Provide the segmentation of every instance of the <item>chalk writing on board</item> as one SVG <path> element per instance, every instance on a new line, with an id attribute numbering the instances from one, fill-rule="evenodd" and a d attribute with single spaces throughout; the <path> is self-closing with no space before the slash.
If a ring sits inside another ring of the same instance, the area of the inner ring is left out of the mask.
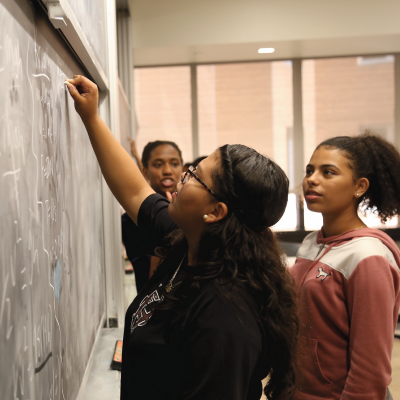
<path id="1" fill-rule="evenodd" d="M 78 65 L 72 57 L 38 5 L 27 0 L 3 0 L 0 4 L 0 82 L 3 88 L 0 92 L 0 226 L 0 354 L 7 363 L 0 363 L 0 399 L 35 399 L 72 400 L 76 397 L 94 340 L 94 336 L 104 310 L 103 285 L 101 175 L 84 128 L 63 83 L 66 77 L 75 75 L 68 65 Z M 25 2 L 23 13 L 19 7 Z"/>
<path id="2" fill-rule="evenodd" d="M 45 74 L 32 74 L 32 76 L 37 78 L 38 77 L 44 77 L 50 81 L 50 78 Z"/>

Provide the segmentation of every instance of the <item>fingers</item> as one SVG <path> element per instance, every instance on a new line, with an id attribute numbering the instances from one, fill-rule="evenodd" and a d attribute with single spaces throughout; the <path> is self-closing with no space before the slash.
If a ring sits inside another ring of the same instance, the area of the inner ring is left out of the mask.
<path id="1" fill-rule="evenodd" d="M 75 75 L 73 79 L 66 79 L 67 87 L 75 103 L 75 108 L 78 113 L 81 117 L 84 122 L 92 119 L 98 115 L 98 92 L 97 85 L 85 77 L 79 75 Z"/>
<path id="2" fill-rule="evenodd" d="M 67 81 L 65 82 L 66 84 L 68 89 L 71 96 L 74 100 L 75 101 L 79 101 L 81 96 L 80 95 L 78 91 L 75 86 Z"/>
<path id="3" fill-rule="evenodd" d="M 76 87 L 77 87 L 79 93 L 85 96 L 87 96 L 84 94 L 94 94 L 98 92 L 98 89 L 96 84 L 85 77 L 80 75 L 75 75 L 73 79 L 66 79 L 66 82 L 68 82 L 72 84 Z"/>
<path id="4" fill-rule="evenodd" d="M 89 86 L 89 87 L 93 85 L 93 86 L 97 86 L 87 78 L 83 76 L 79 75 L 75 75 L 74 78 L 70 79 L 66 79 L 66 80 L 76 86 L 81 85 Z"/>

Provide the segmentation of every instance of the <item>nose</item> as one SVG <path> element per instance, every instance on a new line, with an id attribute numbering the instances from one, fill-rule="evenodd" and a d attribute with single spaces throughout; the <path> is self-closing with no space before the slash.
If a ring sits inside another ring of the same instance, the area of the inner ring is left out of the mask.
<path id="1" fill-rule="evenodd" d="M 312 174 L 307 177 L 306 178 L 307 184 L 310 186 L 317 186 L 319 183 L 318 177 L 316 173 L 317 172 L 313 172 Z"/>
<path id="2" fill-rule="evenodd" d="M 163 175 L 172 175 L 172 169 L 170 164 L 169 163 L 165 163 L 163 169 Z"/>

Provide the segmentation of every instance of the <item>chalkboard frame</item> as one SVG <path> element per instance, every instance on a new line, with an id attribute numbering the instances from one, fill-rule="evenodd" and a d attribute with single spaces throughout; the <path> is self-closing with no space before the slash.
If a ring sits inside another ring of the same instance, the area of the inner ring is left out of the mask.
<path id="1" fill-rule="evenodd" d="M 62 35 L 76 54 L 82 64 L 89 73 L 101 91 L 109 91 L 109 81 L 93 49 L 78 22 L 67 0 L 38 0 L 45 9 L 52 24 Z"/>

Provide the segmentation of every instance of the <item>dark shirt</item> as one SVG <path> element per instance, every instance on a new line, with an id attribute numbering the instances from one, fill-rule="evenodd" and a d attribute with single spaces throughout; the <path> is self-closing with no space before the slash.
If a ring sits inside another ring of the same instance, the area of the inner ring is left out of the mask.
<path id="1" fill-rule="evenodd" d="M 242 296 L 243 290 L 232 289 L 239 307 L 234 307 L 216 290 L 211 282 L 206 284 L 194 295 L 182 304 L 167 311 L 157 310 L 153 313 L 154 307 L 164 298 L 165 288 L 183 259 L 183 263 L 173 283 L 180 282 L 189 272 L 192 267 L 187 265 L 184 250 L 166 258 L 127 310 L 125 322 L 121 387 L 121 400 L 128 400 L 179 400 L 260 400 L 262 388 L 261 381 L 264 376 L 258 367 L 264 351 L 261 338 L 260 328 L 251 308 L 252 303 Z M 138 226 L 142 239 L 153 249 L 162 244 L 166 235 L 176 228 L 168 213 L 168 200 L 157 194 L 152 194 L 144 201 L 139 211 Z"/>
<path id="2" fill-rule="evenodd" d="M 151 255 L 146 253 L 146 247 L 141 238 L 139 233 L 139 229 L 127 213 L 124 213 L 121 218 L 122 234 L 122 240 L 125 247 L 127 256 L 133 267 L 135 276 L 135 280 L 138 294 L 140 292 L 147 282 L 149 278 L 150 268 L 150 263 Z"/>

